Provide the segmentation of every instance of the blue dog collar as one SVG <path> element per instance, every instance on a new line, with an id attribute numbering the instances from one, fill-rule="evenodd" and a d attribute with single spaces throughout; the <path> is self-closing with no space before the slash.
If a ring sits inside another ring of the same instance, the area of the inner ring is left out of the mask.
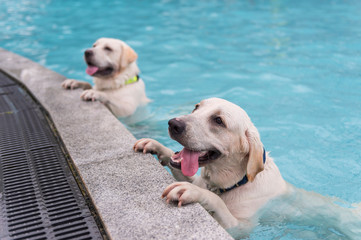
<path id="1" fill-rule="evenodd" d="M 246 174 L 241 180 L 234 185 L 228 188 L 219 188 L 219 191 L 221 194 L 231 190 L 235 188 L 243 185 L 247 183 L 248 182 L 248 178 Z M 263 161 L 264 165 L 266 161 L 266 152 L 264 148 L 263 149 Z"/>

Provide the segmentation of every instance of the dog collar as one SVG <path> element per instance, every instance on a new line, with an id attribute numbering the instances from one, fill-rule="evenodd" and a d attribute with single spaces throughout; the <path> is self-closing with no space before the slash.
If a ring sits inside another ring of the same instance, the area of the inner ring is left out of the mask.
<path id="1" fill-rule="evenodd" d="M 135 77 L 128 79 L 126 82 L 125 80 L 125 85 L 128 85 L 136 82 L 139 81 L 139 75 L 138 75 L 134 76 Z"/>
<path id="2" fill-rule="evenodd" d="M 219 188 L 219 191 L 221 194 L 231 190 L 235 188 L 243 185 L 247 183 L 248 182 L 248 178 L 246 174 L 241 180 L 234 185 L 228 188 Z M 263 161 L 264 165 L 266 161 L 266 152 L 264 148 L 263 149 Z"/>

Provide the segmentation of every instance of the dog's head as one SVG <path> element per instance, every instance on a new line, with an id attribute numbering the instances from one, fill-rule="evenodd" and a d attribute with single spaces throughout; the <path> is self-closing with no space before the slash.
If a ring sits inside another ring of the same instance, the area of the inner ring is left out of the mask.
<path id="1" fill-rule="evenodd" d="M 86 70 L 87 73 L 92 76 L 105 79 L 107 78 L 111 78 L 117 75 L 131 63 L 137 59 L 137 55 L 134 50 L 121 40 L 109 38 L 100 38 L 93 44 L 92 48 L 87 49 L 84 54 L 84 59 L 88 66 Z"/>
<path id="2" fill-rule="evenodd" d="M 170 163 L 174 167 L 181 168 L 184 175 L 191 176 L 195 174 L 199 166 L 217 167 L 221 168 L 226 165 L 229 168 L 243 168 L 249 180 L 253 181 L 256 175 L 263 170 L 263 146 L 258 132 L 245 111 L 237 105 L 222 99 L 216 98 L 212 98 L 204 100 L 197 104 L 191 114 L 171 119 L 169 122 L 169 133 L 172 139 L 177 141 L 185 147 L 182 151 L 173 155 Z"/>

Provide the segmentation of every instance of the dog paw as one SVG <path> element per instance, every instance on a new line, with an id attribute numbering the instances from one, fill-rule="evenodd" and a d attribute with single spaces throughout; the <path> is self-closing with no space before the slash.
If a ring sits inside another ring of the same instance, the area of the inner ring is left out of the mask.
<path id="1" fill-rule="evenodd" d="M 95 90 L 91 89 L 87 90 L 84 90 L 81 95 L 80 98 L 85 101 L 95 101 L 97 100 L 102 101 L 103 98 L 101 93 Z"/>
<path id="2" fill-rule="evenodd" d="M 72 79 L 67 79 L 63 81 L 61 85 L 64 89 L 70 89 L 72 90 L 80 87 L 80 83 L 76 80 Z"/>
<path id="3" fill-rule="evenodd" d="M 188 182 L 175 182 L 167 187 L 164 191 L 162 195 L 162 198 L 166 197 L 166 202 L 168 203 L 171 201 L 178 201 L 178 207 L 180 207 L 185 204 L 191 203 L 200 202 L 202 194 L 202 189 L 195 185 Z"/>
<path id="4" fill-rule="evenodd" d="M 171 155 L 172 157 L 173 152 L 169 149 L 163 146 L 162 144 L 155 140 L 148 138 L 144 138 L 139 140 L 134 144 L 133 149 L 136 152 L 143 152 L 143 154 L 149 153 L 152 154 L 156 154 L 161 164 L 164 166 L 168 165 Z"/>
<path id="5" fill-rule="evenodd" d="M 133 149 L 136 152 L 143 152 L 144 154 L 149 153 L 154 154 L 158 154 L 158 151 L 159 147 L 161 144 L 155 140 L 148 138 L 144 138 L 139 140 L 134 144 Z"/>

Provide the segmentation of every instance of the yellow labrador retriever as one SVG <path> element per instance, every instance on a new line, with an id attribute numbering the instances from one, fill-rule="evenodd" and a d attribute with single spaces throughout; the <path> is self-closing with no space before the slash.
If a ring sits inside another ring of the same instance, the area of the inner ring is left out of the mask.
<path id="1" fill-rule="evenodd" d="M 152 139 L 141 139 L 134 144 L 134 151 L 148 152 L 157 154 L 162 164 L 169 166 L 176 179 L 183 182 L 176 182 L 168 186 L 164 191 L 162 197 L 166 197 L 167 201 L 178 201 L 178 206 L 193 202 L 198 202 L 225 228 L 237 226 L 240 222 L 253 216 L 259 208 L 265 204 L 272 198 L 286 192 L 287 186 L 272 158 L 265 151 L 258 132 L 245 111 L 238 106 L 223 99 L 213 98 L 199 102 L 191 114 L 169 120 L 169 133 L 172 138 L 184 146 L 183 150 L 176 153 Z M 199 167 L 203 167 L 201 171 L 201 176 L 194 176 Z"/>
<path id="2" fill-rule="evenodd" d="M 193 202 L 198 202 L 225 228 L 237 239 L 246 237 L 256 224 L 261 223 L 264 218 L 267 225 L 274 224 L 278 227 L 289 223 L 302 226 L 311 226 L 316 230 L 305 235 L 307 239 L 342 239 L 360 239 L 361 233 L 361 203 L 355 203 L 348 207 L 343 207 L 338 204 L 344 202 L 340 199 L 326 196 L 296 188 L 285 182 L 273 160 L 264 149 L 257 130 L 244 110 L 238 106 L 223 99 L 212 98 L 201 101 L 195 108 L 191 114 L 172 119 L 168 122 L 170 136 L 184 146 L 182 151 L 176 153 L 152 139 L 141 139 L 135 143 L 133 150 L 157 154 L 161 164 L 169 166 L 175 178 L 179 181 L 169 185 L 164 191 L 161 197 L 166 197 L 167 202 L 178 201 L 178 206 Z M 202 167 L 200 176 L 195 176 L 198 167 Z M 295 236 L 299 236 L 299 229 L 295 227 Z M 289 228 L 285 234 L 290 234 L 293 230 Z"/>
<path id="3" fill-rule="evenodd" d="M 133 49 L 121 40 L 108 38 L 100 38 L 93 44 L 92 48 L 87 49 L 84 54 L 84 58 L 88 66 L 85 72 L 93 77 L 94 89 L 89 83 L 70 79 L 65 80 L 62 84 L 62 88 L 69 89 L 81 88 L 84 90 L 80 97 L 84 100 L 97 100 L 103 103 L 118 117 L 124 117 L 133 114 L 138 107 L 146 104 L 150 101 L 146 96 L 144 82 L 139 77 L 139 69 L 136 63 L 137 55 Z"/>

